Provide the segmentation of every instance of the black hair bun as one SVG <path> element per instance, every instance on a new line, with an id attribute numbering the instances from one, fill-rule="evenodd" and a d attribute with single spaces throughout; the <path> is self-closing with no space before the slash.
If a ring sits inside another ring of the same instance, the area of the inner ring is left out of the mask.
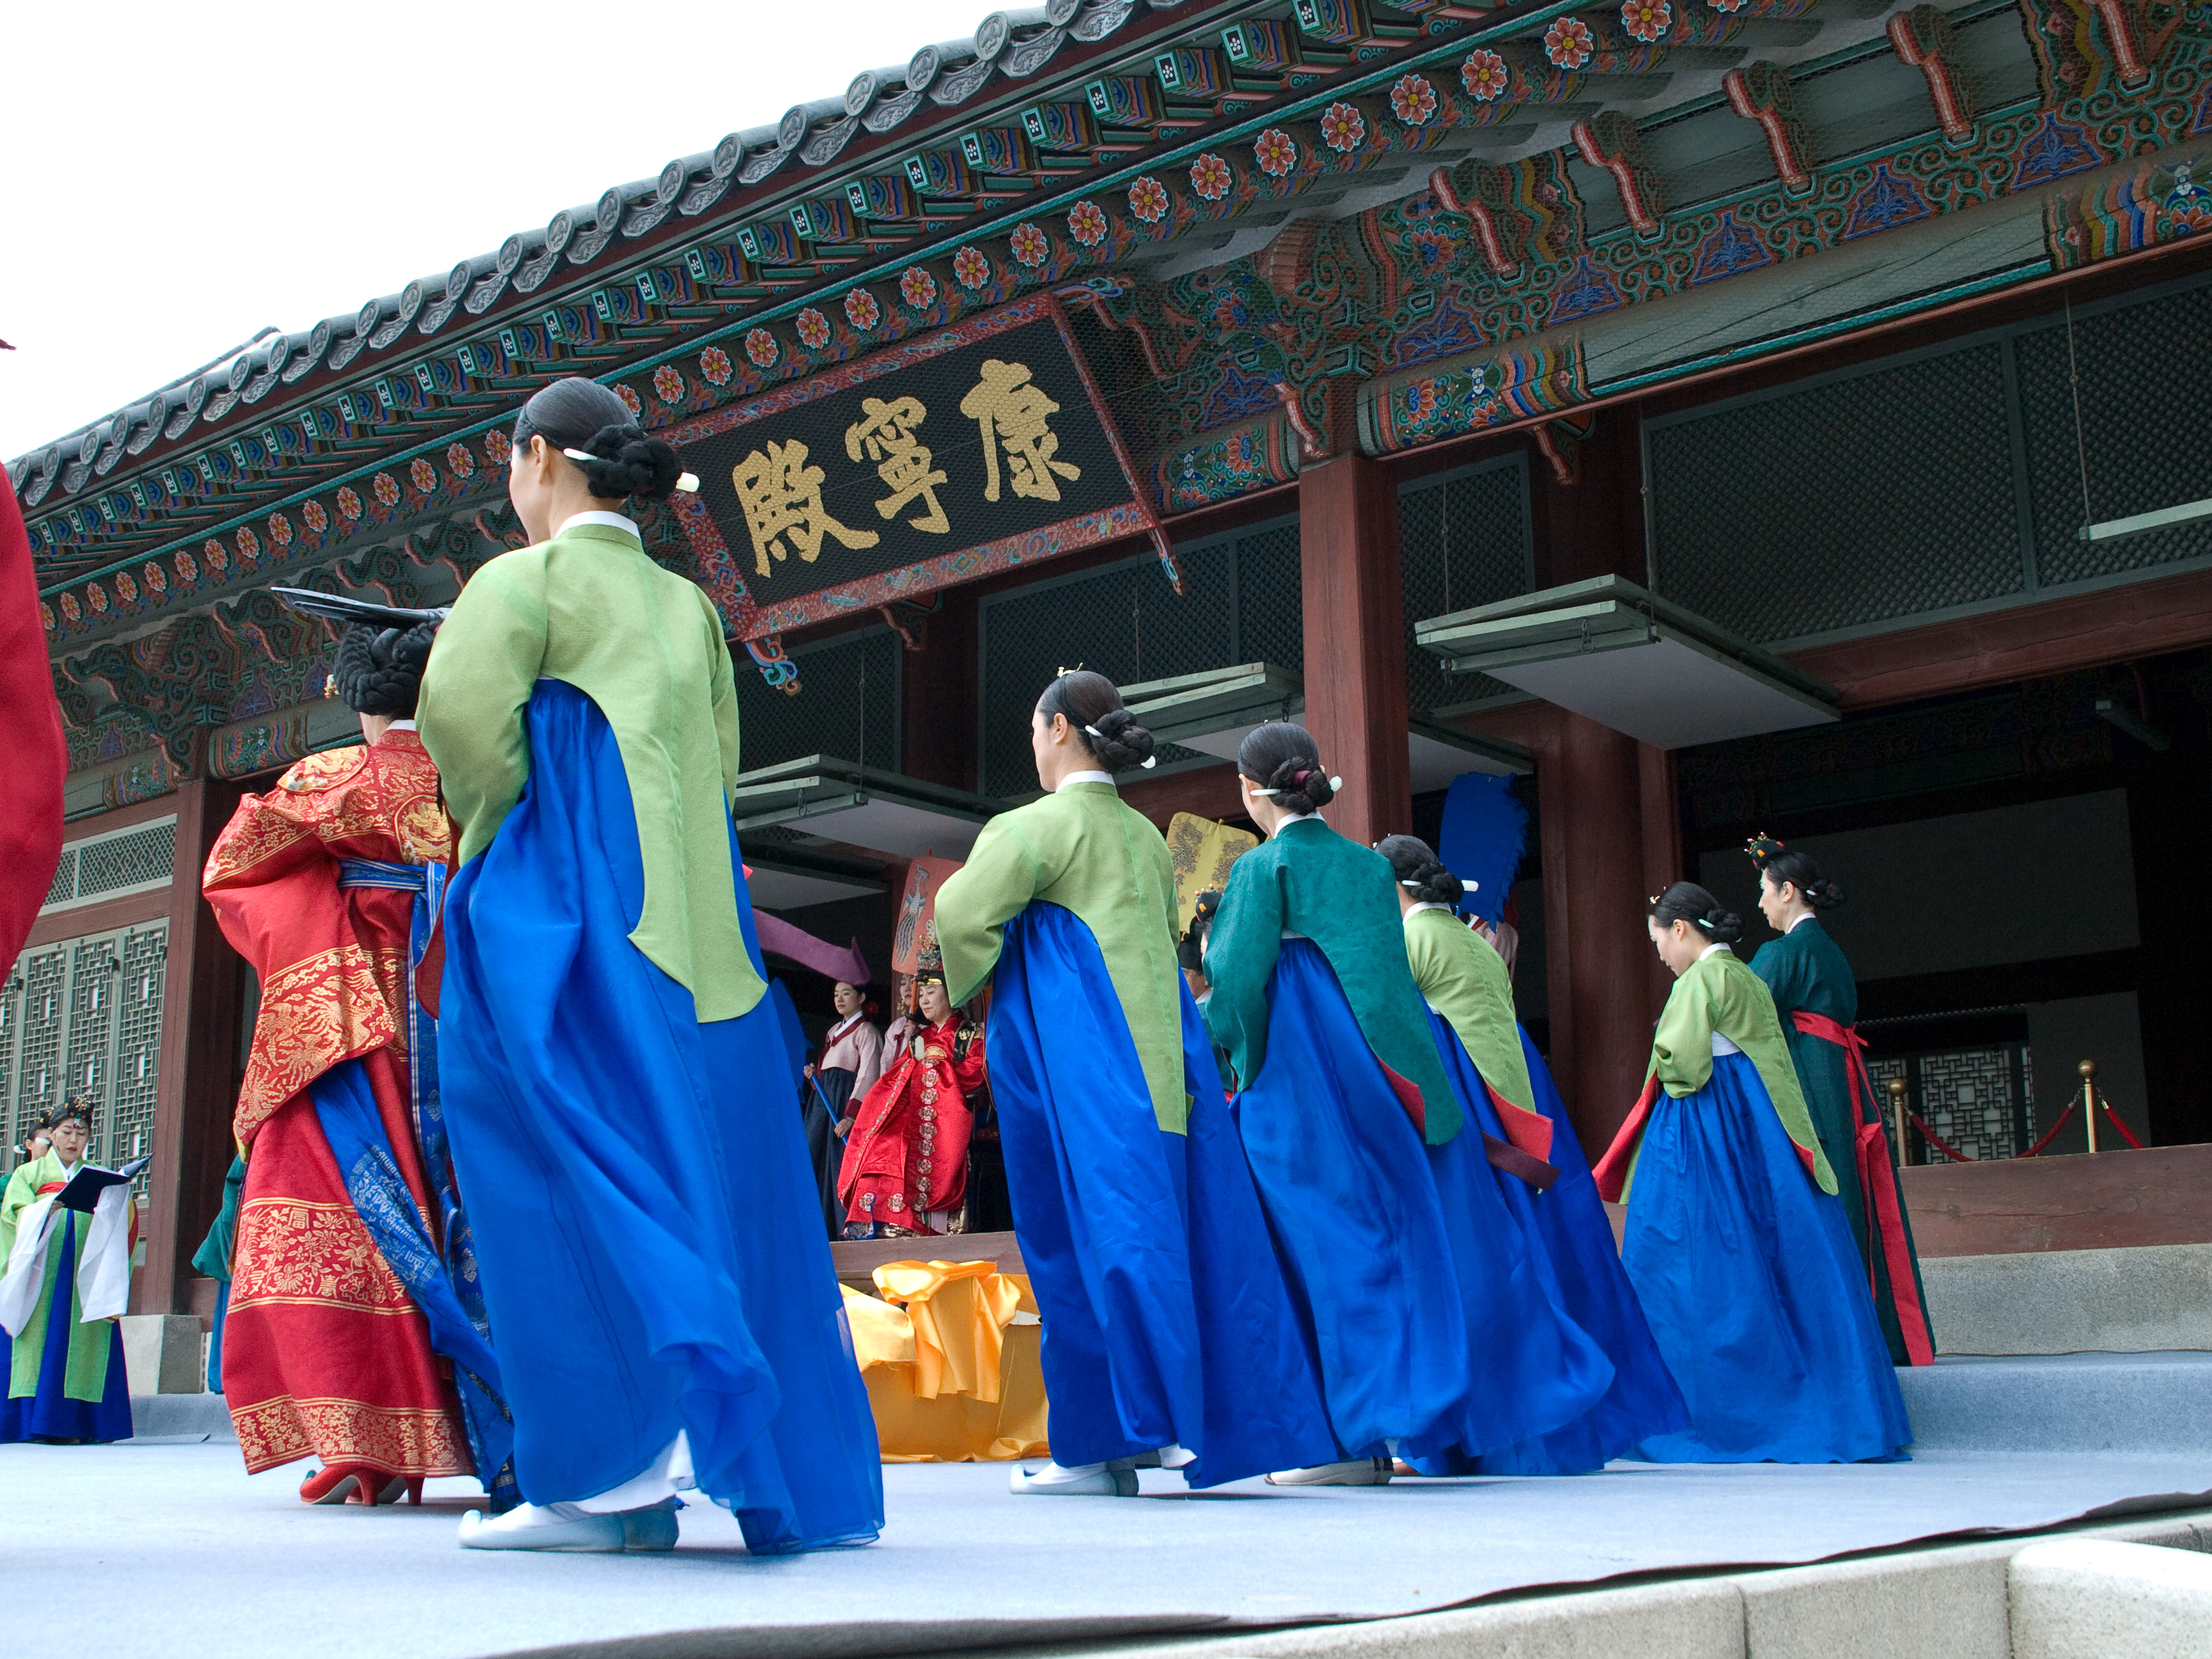
<path id="1" fill-rule="evenodd" d="M 362 623 L 350 623 L 341 638 L 331 676 L 332 688 L 337 696 L 357 713 L 404 719 L 415 716 L 422 677 L 433 646 L 438 623 L 425 621 L 405 629 Z"/>
<path id="2" fill-rule="evenodd" d="M 1301 758 L 1293 757 L 1275 768 L 1265 784 L 1275 792 L 1273 798 L 1278 806 L 1296 816 L 1319 811 L 1333 799 L 1335 793 L 1327 773 L 1316 757 Z"/>
<path id="3" fill-rule="evenodd" d="M 647 435 L 635 422 L 602 427 L 583 447 L 597 459 L 579 463 L 591 494 L 603 499 L 637 497 L 655 501 L 665 499 L 673 489 L 683 469 L 672 447 L 663 440 Z"/>
<path id="4" fill-rule="evenodd" d="M 1844 902 L 1845 893 L 1839 884 L 1829 878 L 1817 877 L 1802 889 L 1806 900 L 1817 910 L 1831 909 Z"/>
<path id="5" fill-rule="evenodd" d="M 1735 913 L 1717 905 L 1699 919 L 1698 926 L 1708 937 L 1719 943 L 1732 944 L 1742 938 L 1743 924 L 1741 918 Z"/>
<path id="6" fill-rule="evenodd" d="M 1091 725 L 1091 747 L 1108 769 L 1116 770 L 1139 767 L 1153 757 L 1157 741 L 1126 707 L 1116 707 L 1098 716 Z"/>

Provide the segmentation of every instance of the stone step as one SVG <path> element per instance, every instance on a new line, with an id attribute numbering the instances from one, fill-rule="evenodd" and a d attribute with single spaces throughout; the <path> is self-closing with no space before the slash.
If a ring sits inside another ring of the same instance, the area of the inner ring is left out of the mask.
<path id="1" fill-rule="evenodd" d="M 1899 1369 L 1898 1376 L 1915 1432 L 1915 1451 L 2156 1454 L 2169 1451 L 2198 1453 L 2212 1443 L 2212 1352 L 2177 1352 L 2159 1353 L 1940 1358 L 1934 1366 Z"/>
<path id="2" fill-rule="evenodd" d="M 2212 1350 L 2212 1243 L 2184 1243 L 2112 1249 L 2065 1249 L 2014 1254 L 1923 1258 L 1922 1267 L 1936 1346 L 1942 1354 L 2010 1355 Z"/>
<path id="3" fill-rule="evenodd" d="M 203 1392 L 132 1395 L 131 1405 L 135 1441 L 144 1443 L 189 1440 L 236 1441 L 237 1436 L 222 1395 Z"/>

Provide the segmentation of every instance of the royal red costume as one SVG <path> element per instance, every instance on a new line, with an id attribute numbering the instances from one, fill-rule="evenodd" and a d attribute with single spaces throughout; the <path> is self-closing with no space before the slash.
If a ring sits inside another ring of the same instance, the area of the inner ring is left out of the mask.
<path id="1" fill-rule="evenodd" d="M 361 1060 L 402 1180 L 428 1227 L 432 1214 L 410 1103 L 406 1012 L 412 893 L 385 887 L 339 887 L 341 860 L 419 866 L 450 861 L 453 841 L 434 767 L 411 728 L 389 730 L 376 744 L 307 757 L 265 795 L 244 799 L 208 860 L 204 888 L 226 936 L 258 975 L 262 998 L 234 1130 L 248 1159 L 224 1340 L 222 1384 L 250 1473 L 318 1453 L 327 1466 L 362 1465 L 408 1478 L 474 1473 L 447 1366 L 434 1354 L 426 1320 L 375 1244 L 352 1203 L 308 1086 L 342 1061 Z M 441 949 L 434 942 L 416 970 L 417 995 L 434 1009 Z"/>
<path id="2" fill-rule="evenodd" d="M 849 1225 L 896 1235 L 932 1235 L 963 1229 L 956 1215 L 966 1197 L 968 1152 L 974 1121 L 968 1097 L 984 1085 L 987 1077 L 983 1029 L 955 1011 L 946 1020 L 911 1037 L 860 1103 L 844 1154 L 838 1186 Z"/>

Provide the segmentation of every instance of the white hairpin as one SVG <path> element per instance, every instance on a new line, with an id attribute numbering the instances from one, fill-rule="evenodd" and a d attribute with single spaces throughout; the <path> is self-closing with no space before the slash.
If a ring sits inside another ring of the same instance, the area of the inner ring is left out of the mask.
<path id="1" fill-rule="evenodd" d="M 1421 881 L 1411 879 L 1401 879 L 1399 884 L 1407 888 L 1418 890 L 1425 884 Z"/>
<path id="2" fill-rule="evenodd" d="M 700 482 L 696 475 L 688 471 L 681 473 L 673 486 L 675 489 L 687 493 L 696 493 L 700 487 Z M 578 448 L 566 447 L 562 452 L 566 457 L 579 462 L 589 462 L 605 459 Z"/>

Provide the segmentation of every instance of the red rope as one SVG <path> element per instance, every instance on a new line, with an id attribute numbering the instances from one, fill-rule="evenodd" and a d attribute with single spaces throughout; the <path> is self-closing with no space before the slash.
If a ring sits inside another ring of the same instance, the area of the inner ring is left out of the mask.
<path id="1" fill-rule="evenodd" d="M 2100 1096 L 2097 1103 L 2107 1119 L 2133 1150 L 2144 1150 L 2143 1145 L 2128 1127 L 2124 1122 Z"/>
<path id="2" fill-rule="evenodd" d="M 1980 1161 L 1960 1152 L 1942 1139 L 1917 1112 L 1912 1112 L 1908 1107 L 1907 1115 L 1912 1125 L 1919 1130 L 1924 1139 L 1952 1161 L 1961 1164 Z"/>
<path id="3" fill-rule="evenodd" d="M 2077 1098 L 2069 1101 L 2069 1105 L 2042 1139 L 2025 1152 L 2018 1155 L 2022 1158 L 2033 1158 L 2038 1156 L 2050 1146 L 2071 1117 L 2079 1103 Z"/>

